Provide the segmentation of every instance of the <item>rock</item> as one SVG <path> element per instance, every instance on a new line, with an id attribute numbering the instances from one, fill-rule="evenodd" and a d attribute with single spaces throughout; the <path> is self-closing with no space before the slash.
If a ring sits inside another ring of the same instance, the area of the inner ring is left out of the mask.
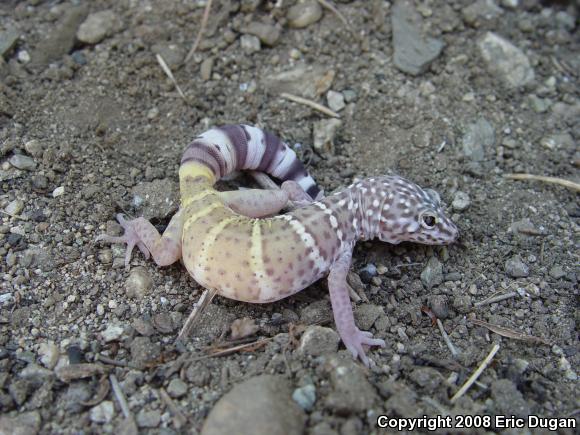
<path id="1" fill-rule="evenodd" d="M 528 102 L 532 108 L 536 113 L 544 113 L 548 111 L 552 104 L 552 100 L 545 98 L 541 98 L 534 94 L 528 95 Z"/>
<path id="2" fill-rule="evenodd" d="M 113 401 L 106 400 L 91 408 L 89 415 L 92 422 L 97 423 L 107 423 L 111 422 L 115 414 L 115 411 Z"/>
<path id="3" fill-rule="evenodd" d="M 498 77 L 509 87 L 515 88 L 523 86 L 533 81 L 535 77 L 535 74 L 526 55 L 518 48 L 503 38 L 492 32 L 487 32 L 485 36 L 478 42 L 478 46 L 483 59 L 486 63 L 489 71 Z"/>
<path id="4" fill-rule="evenodd" d="M 214 59 L 213 57 L 209 57 L 205 59 L 204 60 L 200 67 L 200 75 L 202 79 L 202 80 L 206 81 L 210 80 L 214 63 Z"/>
<path id="5" fill-rule="evenodd" d="M 39 345 L 38 353 L 40 361 L 46 368 L 52 370 L 56 365 L 58 361 L 60 353 L 58 347 L 53 341 L 47 341 L 49 342 L 44 342 Z"/>
<path id="6" fill-rule="evenodd" d="M 62 402 L 57 405 L 59 409 L 62 407 L 69 413 L 78 413 L 84 410 L 85 406 L 81 403 L 90 400 L 93 394 L 89 387 L 88 383 L 82 382 L 74 382 L 69 385 L 67 390 L 61 398 Z"/>
<path id="7" fill-rule="evenodd" d="M 348 358 L 341 358 L 337 356 L 333 356 L 328 362 L 328 366 L 330 373 L 330 381 L 331 391 L 327 396 L 325 402 L 325 407 L 340 415 L 347 415 L 365 412 L 373 406 L 377 397 L 375 390 L 369 382 L 362 368 L 356 364 L 354 360 L 348 354 Z"/>
<path id="8" fill-rule="evenodd" d="M 65 189 L 64 186 L 59 186 L 53 190 L 52 195 L 55 199 L 56 198 L 63 195 L 65 193 Z"/>
<path id="9" fill-rule="evenodd" d="M 481 162 L 485 160 L 486 154 L 488 154 L 495 144 L 495 131 L 492 125 L 484 118 L 480 118 L 475 122 L 467 126 L 467 127 L 462 139 L 462 144 L 463 154 L 473 162 Z"/>
<path id="10" fill-rule="evenodd" d="M 158 358 L 161 352 L 161 346 L 157 343 L 152 343 L 149 337 L 137 337 L 133 339 L 130 347 L 132 362 L 136 367 L 145 367 L 149 363 L 154 360 Z"/>
<path id="11" fill-rule="evenodd" d="M 63 382 L 68 383 L 75 380 L 91 377 L 98 374 L 102 374 L 106 371 L 103 366 L 99 364 L 87 363 L 81 363 L 77 364 L 71 364 L 66 366 L 60 367 L 56 369 L 56 376 Z"/>
<path id="12" fill-rule="evenodd" d="M 312 356 L 318 356 L 330 353 L 336 353 L 338 349 L 338 345 L 340 338 L 336 331 L 330 328 L 318 326 L 309 326 L 302 335 L 297 351 L 303 355 Z"/>
<path id="13" fill-rule="evenodd" d="M 387 397 L 384 407 L 388 415 L 394 414 L 397 415 L 404 415 L 408 417 L 415 418 L 419 417 L 421 408 L 417 402 L 417 393 L 412 389 L 403 383 L 401 382 L 388 381 L 378 386 L 381 393 L 381 395 Z"/>
<path id="14" fill-rule="evenodd" d="M 23 201 L 18 199 L 16 199 L 12 201 L 5 207 L 4 211 L 11 216 L 18 216 L 23 209 L 25 205 Z"/>
<path id="15" fill-rule="evenodd" d="M 443 381 L 443 377 L 436 369 L 429 367 L 422 367 L 414 369 L 409 375 L 409 378 L 416 384 L 421 387 L 425 389 L 430 393 L 435 391 Z"/>
<path id="16" fill-rule="evenodd" d="M 429 259 L 425 267 L 421 273 L 421 280 L 425 288 L 429 290 L 443 282 L 443 274 L 442 265 L 438 258 L 432 255 Z"/>
<path id="17" fill-rule="evenodd" d="M 118 31 L 121 26 L 121 22 L 113 10 L 104 10 L 95 13 L 91 13 L 80 26 L 76 35 L 78 40 L 87 44 L 97 44 L 107 37 Z"/>
<path id="18" fill-rule="evenodd" d="M 20 37 L 20 33 L 17 29 L 13 28 L 8 28 L 5 30 L 0 32 L 0 57 L 2 56 L 6 57 L 6 56 L 15 46 L 17 42 Z"/>
<path id="19" fill-rule="evenodd" d="M 543 137 L 540 142 L 545 147 L 551 150 L 568 150 L 572 151 L 575 147 L 575 143 L 573 137 L 568 133 L 562 133 L 560 134 L 554 134 L 547 136 Z"/>
<path id="20" fill-rule="evenodd" d="M 23 412 L 13 417 L 9 417 L 5 415 L 0 416 L 0 435 L 35 435 L 39 432 L 41 423 L 41 417 L 39 411 L 34 411 L 30 412 Z"/>
<path id="21" fill-rule="evenodd" d="M 154 334 L 155 332 L 152 322 L 149 319 L 142 317 L 134 320 L 133 325 L 132 325 L 139 334 L 145 336 L 150 336 Z"/>
<path id="22" fill-rule="evenodd" d="M 148 294 L 149 294 L 153 286 L 153 281 L 149 273 L 146 268 L 140 266 L 131 269 L 129 276 L 125 283 L 125 290 L 128 297 L 133 298 L 140 299 L 144 298 Z"/>
<path id="23" fill-rule="evenodd" d="M 26 152 L 35 158 L 41 158 L 46 148 L 46 145 L 38 140 L 34 139 L 25 143 L 24 146 Z"/>
<path id="24" fill-rule="evenodd" d="M 314 123 L 313 136 L 313 145 L 316 150 L 328 153 L 334 153 L 334 139 L 338 130 L 342 124 L 341 120 L 334 118 L 322 119 Z"/>
<path id="25" fill-rule="evenodd" d="M 264 23 L 256 22 L 252 22 L 246 27 L 241 32 L 248 34 L 253 35 L 259 38 L 262 43 L 266 45 L 271 46 L 275 45 L 280 37 L 280 29 L 274 25 Z"/>
<path id="26" fill-rule="evenodd" d="M 35 161 L 31 157 L 20 154 L 14 154 L 9 160 L 10 164 L 20 170 L 33 171 L 37 165 Z"/>
<path id="27" fill-rule="evenodd" d="M 305 98 L 314 99 L 323 94 L 329 89 L 332 84 L 335 74 L 335 70 L 330 70 L 326 67 L 321 65 L 300 65 L 291 70 L 282 72 L 271 76 L 266 76 L 262 81 L 264 88 L 269 92 L 275 95 L 285 92 L 301 96 Z"/>
<path id="28" fill-rule="evenodd" d="M 261 44 L 259 38 L 255 36 L 251 35 L 242 35 L 240 39 L 240 44 L 242 49 L 245 53 L 250 54 L 257 52 L 261 50 Z"/>
<path id="29" fill-rule="evenodd" d="M 109 324 L 105 330 L 101 332 L 101 336 L 104 340 L 106 342 L 116 341 L 120 339 L 123 334 L 124 330 L 123 326 L 118 324 L 112 324 Z"/>
<path id="30" fill-rule="evenodd" d="M 179 378 L 176 378 L 171 380 L 167 388 L 167 391 L 170 396 L 174 398 L 179 398 L 183 396 L 187 393 L 188 389 L 188 385 Z"/>
<path id="31" fill-rule="evenodd" d="M 161 414 L 159 410 L 153 410 L 149 411 L 142 409 L 138 413 L 136 417 L 137 424 L 139 427 L 152 428 L 159 426 L 161 419 Z"/>
<path id="32" fill-rule="evenodd" d="M 393 30 L 394 60 L 394 65 L 401 71 L 415 76 L 424 73 L 429 67 L 432 62 L 439 56 L 444 45 L 442 41 L 437 39 L 422 36 L 421 31 L 421 18 L 408 1 L 401 0 L 397 0 L 392 9 L 391 21 Z"/>
<path id="33" fill-rule="evenodd" d="M 337 113 L 345 107 L 344 95 L 343 97 L 342 93 L 330 90 L 327 94 L 327 99 L 329 108 Z"/>
<path id="34" fill-rule="evenodd" d="M 513 278 L 518 278 L 525 277 L 529 276 L 529 268 L 522 260 L 518 255 L 516 255 L 509 259 L 505 263 L 505 270 L 508 275 Z"/>
<path id="35" fill-rule="evenodd" d="M 428 305 L 431 309 L 434 315 L 438 318 L 443 320 L 449 317 L 449 306 L 447 296 L 443 295 L 431 295 L 428 300 Z"/>
<path id="36" fill-rule="evenodd" d="M 152 52 L 161 56 L 167 65 L 171 70 L 175 70 L 181 66 L 184 60 L 186 54 L 184 49 L 180 46 L 176 44 L 170 43 L 156 43 L 151 48 Z"/>
<path id="37" fill-rule="evenodd" d="M 549 273 L 550 277 L 557 280 L 562 278 L 566 276 L 566 272 L 564 270 L 561 265 L 554 265 L 551 269 L 550 267 Z"/>
<path id="38" fill-rule="evenodd" d="M 322 8 L 318 1 L 312 0 L 301 3 L 297 3 L 288 9 L 287 16 L 289 26 L 293 28 L 303 28 L 318 21 L 322 16 Z"/>
<path id="39" fill-rule="evenodd" d="M 451 206 L 452 206 L 453 210 L 458 211 L 463 211 L 467 209 L 470 205 L 471 201 L 469 195 L 466 193 L 461 191 L 457 191 L 454 196 Z"/>
<path id="40" fill-rule="evenodd" d="M 496 414 L 507 415 L 512 415 L 521 418 L 526 418 L 531 414 L 531 410 L 526 400 L 513 382 L 507 379 L 498 379 L 493 382 L 491 386 L 491 396 L 494 402 L 493 405 Z"/>
<path id="41" fill-rule="evenodd" d="M 355 321 L 358 326 L 361 330 L 369 330 L 374 324 L 377 319 L 381 316 L 385 314 L 382 306 L 367 303 L 360 305 L 356 306 L 354 311 Z"/>
<path id="42" fill-rule="evenodd" d="M 62 57 L 70 52 L 74 46 L 75 42 L 75 36 L 79 25 L 83 20 L 87 13 L 86 5 L 74 7 L 66 8 L 64 16 L 58 23 L 51 25 L 52 30 L 49 35 L 43 35 L 37 46 L 33 51 L 31 56 L 32 60 L 30 65 L 33 69 L 34 67 L 43 68 L 56 61 L 60 61 Z"/>
<path id="43" fill-rule="evenodd" d="M 313 384 L 309 384 L 302 387 L 295 389 L 292 395 L 292 398 L 300 407 L 306 411 L 310 411 L 313 407 L 316 400 L 316 388 Z"/>
<path id="44" fill-rule="evenodd" d="M 462 11 L 463 18 L 466 23 L 472 26 L 477 27 L 481 24 L 480 21 L 490 21 L 495 19 L 503 13 L 503 10 L 495 4 L 493 0 L 477 0 L 470 5 L 464 8 Z"/>
<path id="45" fill-rule="evenodd" d="M 254 335 L 259 329 L 259 327 L 256 323 L 254 319 L 247 317 L 242 318 L 234 320 L 231 326 L 231 338 L 234 340 Z"/>
<path id="46" fill-rule="evenodd" d="M 289 382 L 284 376 L 262 375 L 247 380 L 237 385 L 217 402 L 204 423 L 201 435 L 221 435 L 225 434 L 250 435 L 301 435 L 305 429 L 306 416 L 302 410 L 291 398 L 292 390 Z"/>

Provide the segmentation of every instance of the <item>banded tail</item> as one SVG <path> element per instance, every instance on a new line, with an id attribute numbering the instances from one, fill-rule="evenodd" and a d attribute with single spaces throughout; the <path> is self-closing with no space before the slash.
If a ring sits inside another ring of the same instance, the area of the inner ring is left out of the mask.
<path id="1" fill-rule="evenodd" d="M 304 191 L 314 200 L 321 196 L 321 190 L 306 170 L 294 151 L 285 143 L 273 134 L 256 127 L 238 124 L 215 127 L 205 132 L 195 139 L 184 151 L 181 162 L 181 168 L 185 169 L 188 162 L 197 162 L 206 167 L 212 173 L 203 175 L 212 175 L 211 179 L 212 183 L 236 170 L 253 170 L 266 173 L 282 181 L 291 180 L 297 182 Z M 180 170 L 180 178 L 193 175 L 185 170 Z M 182 184 L 182 189 L 186 187 Z"/>

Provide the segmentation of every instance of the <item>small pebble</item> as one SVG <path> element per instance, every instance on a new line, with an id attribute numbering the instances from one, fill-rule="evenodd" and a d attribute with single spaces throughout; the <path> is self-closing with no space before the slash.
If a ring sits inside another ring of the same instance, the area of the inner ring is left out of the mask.
<path id="1" fill-rule="evenodd" d="M 317 356 L 329 353 L 337 353 L 339 338 L 338 334 L 333 329 L 320 326 L 309 326 L 301 337 L 299 346 L 298 347 L 298 351 L 302 354 L 312 356 Z"/>
<path id="2" fill-rule="evenodd" d="M 18 199 L 16 199 L 12 201 L 5 207 L 4 211 L 11 216 L 18 216 L 23 209 L 25 205 L 23 201 Z"/>
<path id="3" fill-rule="evenodd" d="M 155 410 L 149 411 L 143 409 L 137 413 L 136 420 L 139 427 L 152 428 L 159 426 L 161 419 L 161 414 L 159 410 Z"/>
<path id="4" fill-rule="evenodd" d="M 10 164 L 18 169 L 29 171 L 33 171 L 36 167 L 36 163 L 31 157 L 20 154 L 16 154 L 9 158 L 9 162 Z"/>
<path id="5" fill-rule="evenodd" d="M 124 331 L 124 329 L 121 325 L 115 324 L 109 324 L 105 330 L 101 332 L 101 335 L 105 342 L 109 342 L 119 340 L 122 335 Z"/>
<path id="6" fill-rule="evenodd" d="M 214 62 L 214 58 L 212 57 L 207 57 L 202 63 L 200 69 L 200 75 L 202 79 L 202 80 L 206 81 L 210 80 L 212 73 Z"/>
<path id="7" fill-rule="evenodd" d="M 95 423 L 107 423 L 111 422 L 115 414 L 114 405 L 112 401 L 106 400 L 94 407 L 90 409 L 90 419 Z"/>
<path id="8" fill-rule="evenodd" d="M 240 39 L 240 44 L 243 52 L 247 54 L 251 54 L 257 52 L 261 50 L 261 45 L 260 40 L 256 36 L 250 35 L 242 35 Z"/>
<path id="9" fill-rule="evenodd" d="M 529 267 L 524 263 L 520 257 L 516 255 L 505 262 L 505 270 L 508 275 L 513 278 L 518 278 L 525 277 L 529 276 L 530 272 L 529 271 Z"/>
<path id="10" fill-rule="evenodd" d="M 458 211 L 463 211 L 467 209 L 470 205 L 471 201 L 469 195 L 466 193 L 461 191 L 457 191 L 455 194 L 451 205 L 452 205 L 453 210 Z"/>
<path id="11" fill-rule="evenodd" d="M 313 384 L 309 384 L 302 387 L 295 389 L 292 395 L 292 398 L 300 407 L 306 411 L 310 411 L 313 407 L 316 400 L 316 388 Z"/>
<path id="12" fill-rule="evenodd" d="M 170 396 L 174 398 L 179 398 L 183 396 L 187 393 L 188 389 L 188 385 L 179 378 L 173 378 L 170 382 L 167 388 L 167 391 Z"/>
<path id="13" fill-rule="evenodd" d="M 52 195 L 55 198 L 61 196 L 65 193 L 65 189 L 64 186 L 59 186 L 53 190 Z"/>
<path id="14" fill-rule="evenodd" d="M 341 111 L 346 105 L 344 99 L 344 97 L 342 93 L 331 90 L 327 92 L 327 99 L 329 108 L 334 111 L 337 112 Z"/>
<path id="15" fill-rule="evenodd" d="M 293 28 L 303 28 L 318 21 L 322 16 L 322 8 L 318 2 L 314 0 L 297 3 L 288 9 L 287 17 L 289 26 Z"/>
<path id="16" fill-rule="evenodd" d="M 144 298 L 151 290 L 153 286 L 153 281 L 148 271 L 143 267 L 134 267 L 131 271 L 129 276 L 125 284 L 125 289 L 128 297 L 140 299 Z"/>

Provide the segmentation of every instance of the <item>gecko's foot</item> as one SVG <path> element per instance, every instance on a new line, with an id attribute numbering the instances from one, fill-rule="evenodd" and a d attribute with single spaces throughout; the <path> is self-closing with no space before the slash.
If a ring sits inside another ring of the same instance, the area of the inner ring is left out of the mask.
<path id="1" fill-rule="evenodd" d="M 346 347 L 355 358 L 359 357 L 365 366 L 369 367 L 369 361 L 362 346 L 363 345 L 385 347 L 385 340 L 373 338 L 372 332 L 362 331 L 356 328 L 353 331 L 347 334 L 341 334 L 342 340 Z"/>
<path id="2" fill-rule="evenodd" d="M 142 242 L 134 228 L 134 224 L 136 220 L 125 220 L 122 214 L 117 214 L 117 220 L 124 230 L 124 235 L 117 237 L 104 234 L 98 236 L 94 241 L 104 241 L 108 243 L 126 243 L 127 245 L 125 256 L 125 265 L 126 269 L 129 269 L 129 265 L 133 249 L 136 245 L 148 260 L 150 253 L 146 246 Z"/>

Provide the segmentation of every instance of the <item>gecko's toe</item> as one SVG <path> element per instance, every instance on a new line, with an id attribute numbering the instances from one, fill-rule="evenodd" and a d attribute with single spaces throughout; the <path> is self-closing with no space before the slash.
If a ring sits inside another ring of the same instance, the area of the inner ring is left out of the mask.
<path id="1" fill-rule="evenodd" d="M 367 331 L 363 331 L 356 329 L 353 333 L 342 338 L 346 348 L 350 351 L 354 358 L 359 358 L 366 367 L 369 367 L 370 362 L 362 345 L 385 347 L 385 341 L 381 339 L 373 338 L 373 334 Z"/>

